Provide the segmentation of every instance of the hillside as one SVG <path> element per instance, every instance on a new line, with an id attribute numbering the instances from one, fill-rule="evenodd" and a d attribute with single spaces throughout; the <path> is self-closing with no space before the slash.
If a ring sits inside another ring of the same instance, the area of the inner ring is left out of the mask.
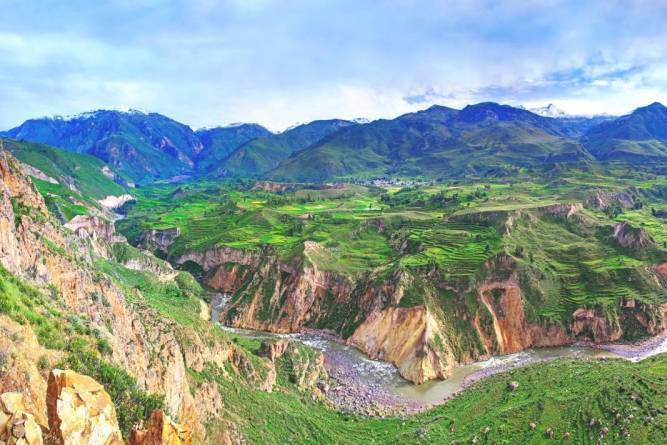
<path id="1" fill-rule="evenodd" d="M 64 222 L 77 215 L 83 215 L 93 213 L 101 214 L 104 210 L 99 201 L 111 196 L 119 196 L 127 193 L 126 182 L 99 159 L 89 155 L 73 153 L 51 147 L 46 145 L 4 138 L 0 140 L 1 147 L 9 151 L 29 169 L 26 173 L 31 176 L 33 181 L 43 196 L 49 209 Z"/>
<path id="2" fill-rule="evenodd" d="M 233 151 L 247 142 L 260 137 L 268 136 L 272 134 L 269 130 L 257 124 L 238 124 L 233 126 L 200 129 L 195 132 L 204 147 L 198 155 L 196 159 L 198 171 L 204 174 L 212 173 L 219 175 L 224 168 L 224 162 Z"/>
<path id="3" fill-rule="evenodd" d="M 458 178 L 467 174 L 503 174 L 525 167 L 547 167 L 556 163 L 586 162 L 593 158 L 571 135 L 576 132 L 568 127 L 565 121 L 543 117 L 525 110 L 492 103 L 482 103 L 457 110 L 435 106 L 427 110 L 402 116 L 392 120 L 379 120 L 363 126 L 348 128 L 290 157 L 267 175 L 277 180 L 294 181 L 320 181 L 340 177 L 366 177 L 390 175 Z"/>
<path id="4" fill-rule="evenodd" d="M 585 339 L 600 342 L 635 339 L 658 334 L 667 328 L 662 310 L 667 303 L 663 265 L 667 260 L 665 223 L 650 210 L 664 208 L 662 179 L 645 179 L 637 172 L 622 180 L 583 172 L 575 175 L 549 177 L 524 175 L 511 181 L 380 189 L 340 185 L 284 190 L 264 184 L 243 190 L 228 185 L 198 184 L 178 188 L 163 186 L 140 190 L 138 201 L 118 228 L 131 241 L 196 274 L 207 287 L 232 296 L 220 318 L 231 326 L 280 332 L 297 332 L 306 328 L 332 331 L 372 357 L 395 363 L 403 377 L 417 383 L 449 376 L 455 366 L 491 354 L 505 354 L 536 346 L 554 346 Z"/>
<path id="5" fill-rule="evenodd" d="M 278 134 L 260 137 L 243 145 L 232 153 L 224 164 L 224 174 L 231 176 L 258 176 L 272 169 L 293 153 L 304 149 L 319 141 L 342 128 L 354 126 L 352 122 L 334 119 L 317 121 L 297 126 Z"/>
<path id="6" fill-rule="evenodd" d="M 315 121 L 275 134 L 256 124 L 244 124 L 194 131 L 187 126 L 155 113 L 98 111 L 71 118 L 34 119 L 2 134 L 11 138 L 42 143 L 79 153 L 86 153 L 99 158 L 125 180 L 145 185 L 160 180 L 195 178 L 251 177 L 291 182 L 316 182 L 340 179 L 363 179 L 386 176 L 455 179 L 471 176 L 480 178 L 513 175 L 524 169 L 549 170 L 616 161 L 646 167 L 644 160 L 663 161 L 667 152 L 665 130 L 667 122 L 665 107 L 657 103 L 636 110 L 632 114 L 618 118 L 608 116 L 580 117 L 546 117 L 521 108 L 485 102 L 458 110 L 440 106 L 390 119 L 381 119 L 362 125 L 339 119 Z"/>
<path id="7" fill-rule="evenodd" d="M 164 116 L 154 113 L 146 114 L 139 112 L 122 112 L 106 110 L 101 110 L 68 118 L 46 118 L 29 120 L 18 127 L 5 132 L 5 135 L 17 139 L 42 143 L 77 153 L 86 153 L 100 158 L 119 173 L 138 183 L 144 183 L 161 178 L 166 178 L 190 172 L 194 165 L 193 159 L 203 148 L 201 143 L 190 128 Z"/>
<path id="8" fill-rule="evenodd" d="M 247 191 L 213 183 L 135 189 L 139 200 L 121 225 L 129 237 L 162 242 L 147 245 L 202 279 L 210 287 L 234 293 L 222 316 L 235 325 L 294 328 L 299 324 L 336 330 L 368 354 L 398 363 L 400 372 L 416 380 L 447 372 L 445 361 L 518 350 L 526 346 L 522 341 L 543 341 L 542 328 L 556 340 L 567 334 L 600 342 L 614 338 L 637 339 L 666 327 L 656 306 L 665 302 L 664 249 L 660 247 L 667 239 L 664 224 L 656 223 L 649 207 L 663 208 L 664 180 L 635 177 L 614 180 L 584 173 L 542 184 L 524 177 L 511 184 L 423 186 L 381 191 L 358 186 L 303 188 L 277 193 L 256 187 Z M 541 443 L 552 437 L 593 444 L 600 437 L 631 443 L 664 442 L 666 368 L 664 355 L 635 364 L 619 360 L 560 360 L 502 373 L 476 384 L 444 405 L 413 415 L 386 413 L 379 418 L 342 411 L 328 399 L 329 378 L 321 354 L 298 343 L 261 341 L 222 331 L 208 319 L 210 296 L 192 276 L 94 226 L 73 232 L 60 225 L 16 160 L 0 149 L 0 228 L 0 344 L 5 352 L 0 382 L 5 401 L 9 390 L 23 394 L 37 425 L 45 425 L 51 392 L 45 391 L 51 368 L 66 368 L 92 377 L 104 386 L 117 414 L 119 432 L 125 439 L 157 409 L 165 410 L 178 425 L 181 437 L 192 437 L 195 443 L 321 443 L 433 443 L 481 440 L 517 443 Z M 94 421 L 80 411 L 61 411 L 65 421 L 83 425 Z M 429 324 L 424 344 L 400 336 L 423 330 Z M 387 331 L 372 320 L 384 320 L 383 312 L 396 314 Z M 159 236 L 166 228 L 179 228 L 175 237 Z M 410 348 L 407 356 L 398 355 L 392 344 Z M 604 212 L 618 204 L 622 210 L 611 217 Z M 584 199 L 586 208 L 565 202 Z M 298 316 L 304 307 L 311 321 Z M 90 157 L 72 156 L 72 160 L 90 161 Z M 364 320 L 360 316 L 379 309 Z M 646 229 L 635 229 L 639 220 Z"/>
<path id="9" fill-rule="evenodd" d="M 667 161 L 667 108 L 661 104 L 656 102 L 645 107 L 638 108 L 630 114 L 611 121 L 601 123 L 587 131 L 582 140 L 590 152 L 602 160 L 616 160 L 632 162 L 655 161 Z"/>

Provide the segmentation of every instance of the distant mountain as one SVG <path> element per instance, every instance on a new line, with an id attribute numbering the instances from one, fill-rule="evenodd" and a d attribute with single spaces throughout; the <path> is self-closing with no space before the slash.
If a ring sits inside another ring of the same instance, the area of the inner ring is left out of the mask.
<path id="1" fill-rule="evenodd" d="M 653 159 L 667 160 L 667 107 L 657 102 L 645 107 L 638 108 L 628 115 L 602 123 L 589 129 L 582 139 L 588 150 L 600 160 L 616 160 L 633 161 Z"/>
<path id="2" fill-rule="evenodd" d="M 326 181 L 336 178 L 393 175 L 397 176 L 456 177 L 467 175 L 483 175 L 508 174 L 522 168 L 548 167 L 555 164 L 613 160 L 640 162 L 647 160 L 667 160 L 667 108 L 657 103 L 635 110 L 632 114 L 618 118 L 607 116 L 586 117 L 565 115 L 553 105 L 531 111 L 522 108 L 486 102 L 468 106 L 460 110 L 437 105 L 422 111 L 406 114 L 390 120 L 382 119 L 373 121 L 321 120 L 298 125 L 275 135 L 259 124 L 242 124 L 194 131 L 188 126 L 156 113 L 126 112 L 102 110 L 68 118 L 45 118 L 28 120 L 18 127 L 0 134 L 11 138 L 47 144 L 73 152 L 89 154 L 101 159 L 123 184 L 144 184 L 159 180 L 182 176 L 231 177 L 260 177 L 288 181 Z"/>
<path id="3" fill-rule="evenodd" d="M 273 134 L 261 137 L 248 142 L 232 152 L 224 165 L 224 174 L 231 176 L 251 176 L 260 175 L 274 168 L 282 161 L 294 153 L 304 149 L 343 128 L 357 126 L 352 122 L 344 120 L 333 119 L 331 120 L 320 120 L 296 126 L 278 134 Z"/>
<path id="4" fill-rule="evenodd" d="M 198 171 L 208 173 L 216 170 L 222 167 L 226 158 L 236 149 L 247 142 L 259 137 L 268 136 L 272 134 L 269 130 L 258 124 L 237 124 L 228 126 L 197 130 L 196 134 L 203 146 L 203 148 L 196 158 Z"/>
<path id="5" fill-rule="evenodd" d="M 560 162 L 576 162 L 592 160 L 591 156 L 572 136 L 573 130 L 561 120 L 543 117 L 523 109 L 492 103 L 481 103 L 458 110 L 437 105 L 420 112 L 407 114 L 392 120 L 379 120 L 363 125 L 346 128 L 304 150 L 290 156 L 268 175 L 276 179 L 300 181 L 319 181 L 346 176 L 368 176 L 387 175 L 449 177 L 471 174 L 486 174 L 524 167 L 544 166 Z"/>
<path id="6" fill-rule="evenodd" d="M 108 110 L 101 110 L 68 118 L 45 118 L 29 120 L 17 127 L 4 133 L 8 137 L 42 143 L 77 153 L 88 153 L 103 160 L 116 170 L 138 183 L 145 183 L 157 179 L 170 177 L 190 172 L 194 166 L 194 158 L 203 150 L 203 145 L 189 127 L 157 113 L 147 114 L 135 111 L 123 112 Z"/>
<path id="7" fill-rule="evenodd" d="M 61 117 L 32 119 L 0 135 L 16 139 L 42 143 L 73 152 L 90 154 L 100 159 L 131 182 L 142 184 L 183 175 L 244 176 L 254 176 L 274 168 L 281 161 L 294 152 L 307 147 L 341 128 L 356 124 L 342 120 L 322 120 L 296 126 L 279 134 L 274 134 L 258 124 L 241 124 L 194 131 L 188 126 L 156 113 L 128 112 L 100 110 L 66 118 Z"/>

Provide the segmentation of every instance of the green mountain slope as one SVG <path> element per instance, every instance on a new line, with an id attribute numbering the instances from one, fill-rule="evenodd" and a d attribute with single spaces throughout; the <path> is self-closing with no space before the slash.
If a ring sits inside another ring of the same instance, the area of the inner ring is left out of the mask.
<path id="1" fill-rule="evenodd" d="M 462 111 L 436 106 L 421 112 L 408 114 L 392 120 L 379 120 L 363 126 L 347 128 L 307 149 L 293 155 L 268 174 L 273 179 L 296 181 L 318 181 L 347 176 L 364 177 L 382 175 L 453 177 L 471 173 L 483 174 L 520 168 L 549 165 L 559 162 L 579 162 L 593 159 L 576 140 L 568 136 L 571 131 L 566 124 L 556 119 L 542 117 L 528 111 L 492 103 L 484 103 L 466 107 Z"/>
<path id="2" fill-rule="evenodd" d="M 225 127 L 219 127 L 207 129 L 199 129 L 196 133 L 204 148 L 197 156 L 197 170 L 203 173 L 218 173 L 227 158 L 235 149 L 249 141 L 259 137 L 271 135 L 271 132 L 265 128 L 257 124 L 242 124 Z"/>
<path id="3" fill-rule="evenodd" d="M 10 139 L 0 138 L 0 144 L 23 163 L 36 169 L 27 172 L 39 191 L 43 196 L 50 211 L 64 222 L 78 215 L 102 211 L 101 205 L 98 201 L 108 196 L 119 196 L 127 193 L 124 180 L 113 171 L 101 160 L 89 155 L 69 152 L 41 144 Z"/>
<path id="4" fill-rule="evenodd" d="M 140 112 L 123 112 L 107 110 L 101 110 L 66 119 L 60 118 L 46 118 L 30 120 L 3 134 L 12 138 L 43 143 L 73 152 L 90 154 L 103 160 L 117 171 L 138 183 L 144 183 L 161 178 L 166 178 L 190 172 L 194 165 L 193 158 L 202 150 L 202 144 L 189 127 L 156 113 L 145 114 Z"/>
<path id="5" fill-rule="evenodd" d="M 612 121 L 605 122 L 590 129 L 583 138 L 583 142 L 589 151 L 601 160 L 619 160 L 630 161 L 653 160 L 667 161 L 667 107 L 657 102 L 648 106 L 637 109 L 632 113 Z"/>
<path id="6" fill-rule="evenodd" d="M 96 199 L 101 199 L 110 195 L 119 195 L 125 193 L 126 189 L 121 184 L 123 180 L 101 160 L 89 155 L 68 152 L 42 144 L 2 138 L 1 140 L 5 148 L 11 152 L 16 158 L 40 171 L 61 183 L 71 186 L 85 196 Z"/>
<path id="7" fill-rule="evenodd" d="M 302 150 L 345 127 L 355 126 L 351 121 L 335 120 L 321 120 L 298 126 L 279 134 L 265 136 L 253 140 L 240 147 L 231 154 L 224 165 L 225 174 L 232 176 L 255 176 L 266 172 L 277 166 L 280 162 L 293 153 Z"/>

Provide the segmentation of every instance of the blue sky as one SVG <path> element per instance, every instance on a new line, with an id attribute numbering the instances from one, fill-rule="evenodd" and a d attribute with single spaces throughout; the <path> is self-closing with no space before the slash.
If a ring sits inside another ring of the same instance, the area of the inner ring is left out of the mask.
<path id="1" fill-rule="evenodd" d="M 492 1 L 325 0 L 106 0 L 3 0 L 0 16 L 0 129 L 10 128 L 31 117 L 74 114 L 98 108 L 135 109 L 160 112 L 197 128 L 242 121 L 259 122 L 274 130 L 319 118 L 391 117 L 436 103 L 456 107 L 487 100 L 531 107 L 553 103 L 571 114 L 622 113 L 657 100 L 667 103 L 667 1 Z"/>

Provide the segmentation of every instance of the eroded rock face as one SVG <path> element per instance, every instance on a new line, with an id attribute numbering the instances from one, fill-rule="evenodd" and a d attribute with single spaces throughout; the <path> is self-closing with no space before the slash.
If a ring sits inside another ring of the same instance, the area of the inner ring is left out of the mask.
<path id="1" fill-rule="evenodd" d="M 541 207 L 539 209 L 541 213 L 556 217 L 569 218 L 573 215 L 579 212 L 583 209 L 583 205 L 580 203 L 574 203 L 570 204 L 557 204 Z"/>
<path id="2" fill-rule="evenodd" d="M 642 228 L 633 228 L 628 222 L 620 222 L 613 226 L 613 235 L 614 237 L 622 247 L 637 249 L 648 247 L 654 244 L 653 240 L 646 230 Z"/>
<path id="3" fill-rule="evenodd" d="M 43 445 L 42 431 L 33 414 L 29 412 L 24 402 L 23 394 L 16 392 L 11 392 L 0 395 L 0 442 L 7 445 Z"/>
<path id="4" fill-rule="evenodd" d="M 109 396 L 101 385 L 91 378 L 68 370 L 54 370 L 49 374 L 47 396 L 47 409 L 49 421 L 49 434 L 54 444 L 81 445 L 97 444 L 114 445 L 122 445 L 123 441 L 118 425 L 115 408 Z"/>
<path id="5" fill-rule="evenodd" d="M 160 251 L 166 254 L 169 247 L 180 235 L 180 228 L 170 228 L 168 229 L 155 229 L 145 230 L 141 235 L 138 241 L 138 247 L 151 251 Z"/>
<path id="6" fill-rule="evenodd" d="M 100 239 L 110 243 L 125 242 L 127 241 L 124 236 L 116 234 L 114 224 L 96 216 L 84 215 L 77 215 L 63 226 L 73 231 L 79 238 L 89 238 L 95 240 Z"/>
<path id="7" fill-rule="evenodd" d="M 635 199 L 631 194 L 624 192 L 607 192 L 598 190 L 587 199 L 585 203 L 587 206 L 603 210 L 608 208 L 612 203 L 616 202 L 626 208 L 632 208 L 635 204 Z"/>
<path id="8" fill-rule="evenodd" d="M 155 410 L 151 415 L 149 420 L 145 429 L 141 430 L 133 430 L 128 440 L 128 445 L 191 445 L 192 441 L 191 434 L 189 430 L 181 425 L 172 421 L 162 410 Z"/>
<path id="9" fill-rule="evenodd" d="M 607 319 L 600 315 L 593 309 L 579 308 L 573 314 L 573 321 L 571 327 L 571 331 L 577 336 L 589 336 L 593 341 L 600 342 L 616 341 L 621 337 L 622 333 L 620 327 L 611 325 Z"/>
<path id="10" fill-rule="evenodd" d="M 434 339 L 437 335 L 442 341 L 437 322 L 423 305 L 409 308 L 399 308 L 391 307 L 381 311 L 374 312 L 368 316 L 364 322 L 346 342 L 351 345 L 363 351 L 372 358 L 392 362 L 397 366 L 401 375 L 405 378 L 416 383 L 422 383 L 428 380 L 448 377 L 456 361 L 452 354 L 445 350 L 435 351 L 434 346 Z"/>
<path id="11" fill-rule="evenodd" d="M 11 392 L 20 392 L 23 397 L 23 404 L 28 412 L 34 416 L 38 424 L 47 426 L 45 397 L 46 391 L 46 384 L 37 365 L 41 357 L 47 358 L 53 356 L 53 352 L 47 350 L 40 345 L 34 332 L 28 326 L 19 324 L 4 315 L 0 315 L 0 393 Z M 15 340 L 20 338 L 20 342 Z"/>

